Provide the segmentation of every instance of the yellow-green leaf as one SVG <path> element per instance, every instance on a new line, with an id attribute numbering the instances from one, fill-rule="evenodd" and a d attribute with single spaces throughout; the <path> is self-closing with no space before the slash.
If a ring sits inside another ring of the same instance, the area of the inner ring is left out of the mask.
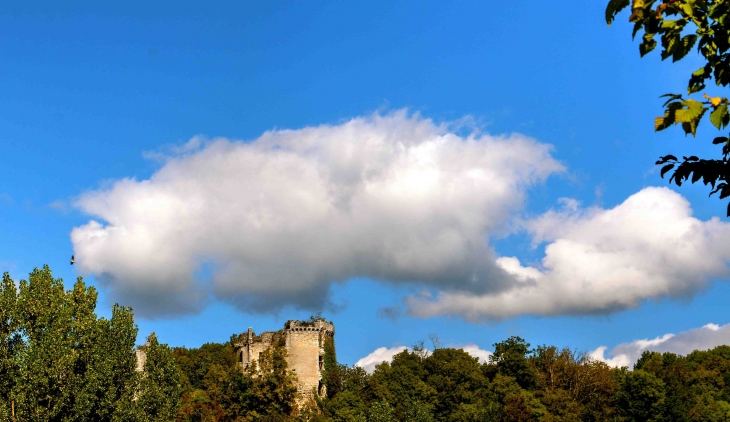
<path id="1" fill-rule="evenodd" d="M 629 5 L 629 0 L 610 0 L 606 8 L 605 14 L 606 22 L 610 26 L 613 21 L 615 17 L 618 13 Z"/>
<path id="2" fill-rule="evenodd" d="M 699 119 L 703 114 L 705 110 L 702 103 L 691 99 L 686 100 L 682 101 L 683 108 L 676 110 L 675 115 L 675 123 L 690 123 Z"/>
<path id="3" fill-rule="evenodd" d="M 673 113 L 665 112 L 665 116 L 655 117 L 655 131 L 661 131 L 666 129 L 674 123 L 674 118 Z"/>
<path id="4" fill-rule="evenodd" d="M 722 129 L 725 125 L 726 117 L 728 114 L 728 108 L 727 104 L 722 104 L 715 109 L 710 115 L 710 120 L 714 126 L 718 129 Z"/>

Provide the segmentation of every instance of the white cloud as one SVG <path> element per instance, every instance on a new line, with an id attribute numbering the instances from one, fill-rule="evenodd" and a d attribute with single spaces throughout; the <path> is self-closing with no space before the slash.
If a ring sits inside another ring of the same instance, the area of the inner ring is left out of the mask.
<path id="1" fill-rule="evenodd" d="M 383 347 L 378 348 L 371 353 L 357 361 L 354 366 L 362 367 L 367 373 L 372 373 L 377 365 L 383 362 L 391 362 L 394 356 L 406 350 L 411 350 L 403 346 L 389 348 Z M 478 358 L 480 363 L 487 363 L 492 352 L 481 349 L 475 344 L 470 343 L 462 346 L 449 346 L 449 347 L 463 350 L 473 357 Z M 427 355 L 432 354 L 430 350 L 426 349 L 425 351 Z"/>
<path id="2" fill-rule="evenodd" d="M 646 350 L 660 352 L 670 352 L 685 356 L 695 350 L 707 350 L 722 345 L 730 344 L 730 323 L 722 326 L 714 324 L 708 324 L 702 327 L 675 334 L 668 334 L 652 339 L 644 339 L 618 345 L 609 352 L 610 358 L 605 356 L 606 346 L 599 347 L 590 354 L 593 358 L 607 363 L 612 366 L 625 366 L 632 367 L 641 356 L 642 352 Z"/>
<path id="3" fill-rule="evenodd" d="M 95 219 L 71 232 L 78 269 L 83 273 L 96 275 L 114 299 L 134 307 L 136 314 L 149 317 L 200 311 L 211 297 L 228 302 L 248 312 L 272 312 L 288 305 L 305 308 L 320 308 L 328 304 L 330 284 L 354 277 L 368 277 L 392 283 L 417 282 L 445 291 L 454 290 L 479 293 L 498 291 L 513 283 L 512 277 L 495 262 L 495 255 L 487 240 L 490 233 L 504 229 L 505 222 L 521 209 L 526 189 L 564 168 L 550 156 L 550 146 L 520 135 L 497 137 L 476 134 L 465 138 L 430 120 L 404 112 L 356 118 L 336 126 L 325 125 L 297 130 L 274 130 L 249 143 L 219 139 L 204 143 L 198 137 L 178 148 L 167 148 L 168 155 L 146 154 L 162 161 L 162 167 L 147 180 L 123 179 L 107 188 L 82 194 L 74 205 Z"/>
<path id="4" fill-rule="evenodd" d="M 460 347 L 454 347 L 456 348 L 460 348 L 469 354 L 473 357 L 479 358 L 480 363 L 487 363 L 489 360 L 489 358 L 493 353 L 487 350 L 480 349 L 477 345 L 471 343 Z"/>
<path id="5" fill-rule="evenodd" d="M 727 277 L 730 257 L 730 225 L 715 218 L 705 221 L 694 218 L 688 201 L 668 188 L 644 188 L 613 209 L 592 208 L 581 210 L 575 201 L 561 200 L 566 205 L 562 211 L 551 211 L 536 219 L 524 223 L 536 243 L 548 242 L 541 267 L 525 267 L 515 257 L 504 257 L 496 259 L 496 263 L 519 280 L 510 289 L 482 294 L 468 291 L 440 291 L 435 299 L 420 296 L 405 299 L 411 314 L 422 317 L 445 314 L 457 315 L 469 320 L 496 319 L 526 314 L 544 315 L 609 313 L 637 306 L 643 299 L 688 297 L 706 287 L 711 277 Z"/>
<path id="6" fill-rule="evenodd" d="M 377 365 L 383 362 L 391 362 L 394 356 L 408 349 L 404 346 L 398 346 L 391 348 L 382 347 L 378 348 L 371 353 L 357 361 L 354 366 L 362 367 L 367 373 L 372 373 Z"/>

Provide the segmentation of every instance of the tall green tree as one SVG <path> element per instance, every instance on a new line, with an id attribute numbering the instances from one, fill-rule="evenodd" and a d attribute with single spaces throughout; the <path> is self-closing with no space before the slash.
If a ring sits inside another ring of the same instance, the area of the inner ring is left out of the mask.
<path id="1" fill-rule="evenodd" d="M 718 87 L 726 87 L 730 82 L 730 3 L 726 0 L 610 0 L 606 9 L 606 21 L 610 25 L 618 13 L 630 6 L 631 12 L 628 20 L 634 24 L 633 36 L 642 33 L 639 49 L 642 57 L 656 49 L 660 38 L 662 60 L 670 58 L 675 62 L 683 59 L 695 46 L 703 60 L 703 65 L 689 76 L 686 94 L 665 93 L 664 114 L 655 119 L 655 131 L 661 131 L 673 125 L 680 125 L 685 133 L 695 136 L 701 120 L 707 115 L 712 125 L 719 130 L 727 129 L 730 119 L 728 97 L 705 94 L 699 96 L 711 81 Z M 715 136 L 711 142 L 718 146 L 720 154 L 715 158 L 684 157 L 680 160 L 674 155 L 663 156 L 655 163 L 662 166 L 661 177 L 673 170 L 669 180 L 679 186 L 688 181 L 695 183 L 700 181 L 711 187 L 710 195 L 717 194 L 721 200 L 730 197 L 730 136 Z M 726 214 L 730 217 L 730 203 Z"/>
<path id="2" fill-rule="evenodd" d="M 530 344 L 518 336 L 513 336 L 504 341 L 494 344 L 495 350 L 494 354 L 490 358 L 490 362 L 496 365 L 500 374 L 507 376 L 513 377 L 522 388 L 527 389 L 531 389 L 535 387 L 537 383 L 537 374 L 534 368 L 528 360 L 528 356 L 533 352 L 530 348 Z"/>
<path id="3" fill-rule="evenodd" d="M 655 376 L 651 373 L 638 369 L 637 370 L 624 372 L 620 384 L 620 389 L 618 393 L 618 402 L 620 409 L 620 413 L 627 417 L 629 420 L 639 422 L 658 421 L 663 420 L 666 395 L 666 389 L 665 384 L 662 379 Z"/>
<path id="4" fill-rule="evenodd" d="M 76 348 L 72 338 L 75 331 L 86 331 L 85 322 L 88 302 L 96 299 L 94 290 L 88 290 L 84 296 L 75 298 L 85 308 L 76 313 L 85 321 L 75 326 L 72 303 L 67 296 L 61 279 L 54 279 L 49 268 L 45 266 L 42 270 L 36 269 L 30 274 L 28 281 L 20 280 L 17 307 L 20 333 L 27 340 L 19 359 L 21 365 L 12 399 L 15 404 L 16 417 L 20 420 L 45 421 L 50 420 L 61 420 L 72 416 L 73 392 L 70 386 L 74 373 L 76 359 L 83 346 Z"/>
<path id="5" fill-rule="evenodd" d="M 22 339 L 19 332 L 19 322 L 17 312 L 17 289 L 14 282 L 7 273 L 5 273 L 0 288 L 0 420 L 11 420 L 14 410 L 13 393 L 19 370 L 18 356 L 23 345 Z"/>
<path id="6" fill-rule="evenodd" d="M 181 403 L 181 396 L 180 373 L 169 347 L 165 344 L 160 344 L 153 332 L 148 338 L 144 348 L 146 355 L 146 359 L 141 377 L 138 395 L 135 399 L 139 417 L 146 422 L 164 422 L 174 420 Z"/>
<path id="7" fill-rule="evenodd" d="M 96 314 L 97 294 L 93 287 L 87 287 L 80 277 L 71 290 L 65 290 L 63 280 L 54 278 L 50 268 L 46 267 L 32 271 L 28 279 L 15 283 L 6 272 L 0 285 L 0 421 L 100 421 L 130 422 L 154 420 L 148 416 L 160 413 L 159 407 L 148 406 L 144 409 L 139 405 L 144 402 L 146 390 L 140 390 L 139 375 L 135 370 L 136 362 L 134 347 L 137 331 L 131 309 L 114 304 L 111 319 L 98 318 Z M 153 362 L 161 360 L 153 358 L 146 369 L 154 374 L 159 369 Z M 167 416 L 158 420 L 172 420 Z"/>
<path id="8" fill-rule="evenodd" d="M 251 384 L 248 407 L 250 420 L 257 420 L 268 417 L 288 417 L 294 414 L 298 395 L 296 385 L 296 376 L 290 371 L 286 360 L 287 352 L 283 343 L 269 348 L 260 354 L 258 360 L 249 367 L 248 374 L 251 380 Z"/>
<path id="9" fill-rule="evenodd" d="M 483 419 L 481 410 L 485 408 L 488 395 L 489 382 L 486 376 L 482 373 L 478 358 L 473 357 L 461 349 L 445 348 L 439 348 L 434 350 L 433 354 L 424 360 L 424 368 L 427 372 L 426 381 L 436 392 L 433 402 L 433 415 L 440 420 L 446 419 L 451 415 L 459 415 L 459 420 L 476 420 Z M 427 409 L 431 407 L 422 403 L 423 407 Z"/>

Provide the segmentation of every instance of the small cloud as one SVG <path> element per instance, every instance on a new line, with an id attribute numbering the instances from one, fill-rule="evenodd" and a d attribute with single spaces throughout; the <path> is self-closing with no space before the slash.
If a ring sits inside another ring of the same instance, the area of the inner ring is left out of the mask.
<path id="1" fill-rule="evenodd" d="M 596 205 L 601 205 L 603 201 L 603 198 L 605 190 L 605 184 L 601 183 L 601 184 L 595 186 L 594 189 L 595 201 Z"/>
<path id="2" fill-rule="evenodd" d="M 564 212 L 575 213 L 579 210 L 581 203 L 577 200 L 572 198 L 562 197 L 557 200 L 557 201 L 561 206 L 563 208 Z"/>
<path id="3" fill-rule="evenodd" d="M 404 345 L 390 348 L 382 347 L 378 348 L 366 356 L 358 360 L 354 365 L 363 368 L 366 372 L 370 373 L 374 372 L 376 366 L 381 363 L 386 362 L 391 362 L 394 356 L 408 349 Z"/>
<path id="4" fill-rule="evenodd" d="M 50 208 L 63 213 L 66 213 L 70 211 L 72 207 L 67 201 L 61 200 L 57 200 L 52 202 L 47 205 Z"/>
<path id="5" fill-rule="evenodd" d="M 669 333 L 653 339 L 640 339 L 627 343 L 623 343 L 615 347 L 607 354 L 612 357 L 606 356 L 607 346 L 601 346 L 590 353 L 591 358 L 602 361 L 612 366 L 619 367 L 625 366 L 630 367 L 636 363 L 644 351 L 669 352 L 685 356 L 695 350 L 708 350 L 721 345 L 730 344 L 730 323 L 722 326 L 711 323 L 702 327 L 693 329 L 676 334 Z"/>
<path id="6" fill-rule="evenodd" d="M 399 306 L 393 306 L 391 307 L 382 307 L 378 309 L 377 314 L 378 317 L 389 319 L 395 321 L 401 317 L 404 313 L 404 309 Z"/>
<path id="7" fill-rule="evenodd" d="M 174 158 L 178 158 L 185 155 L 193 153 L 199 150 L 209 141 L 201 135 L 193 137 L 183 144 L 168 144 L 161 147 L 156 150 L 148 151 L 144 151 L 142 154 L 143 158 L 150 160 L 164 163 L 169 160 Z"/>
<path id="8" fill-rule="evenodd" d="M 374 372 L 376 366 L 381 363 L 386 362 L 391 362 L 394 356 L 402 352 L 410 349 L 404 346 L 398 346 L 390 348 L 382 347 L 378 348 L 371 353 L 357 361 L 354 366 L 362 367 L 366 372 L 370 373 Z M 480 363 L 487 363 L 492 352 L 479 348 L 476 344 L 469 343 L 462 346 L 448 346 L 451 348 L 463 350 L 473 357 L 478 358 Z M 425 348 L 426 355 L 430 355 L 432 352 Z"/>
<path id="9" fill-rule="evenodd" d="M 489 358 L 494 354 L 490 351 L 479 348 L 476 344 L 470 343 L 459 347 L 458 346 L 454 348 L 460 348 L 469 354 L 473 357 L 479 358 L 480 363 L 485 363 L 489 362 Z"/>
<path id="10" fill-rule="evenodd" d="M 16 263 L 9 261 L 0 261 L 0 274 L 5 272 L 9 272 L 17 269 L 17 267 Z"/>

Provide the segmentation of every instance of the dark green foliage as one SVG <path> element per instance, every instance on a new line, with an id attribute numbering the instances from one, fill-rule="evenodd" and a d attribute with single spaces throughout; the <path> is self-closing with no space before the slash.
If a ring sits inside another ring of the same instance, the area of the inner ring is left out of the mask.
<path id="1" fill-rule="evenodd" d="M 153 333 L 147 340 L 145 347 L 147 357 L 144 367 L 144 371 L 141 376 L 139 393 L 136 399 L 136 405 L 146 417 L 145 420 L 160 422 L 173 420 L 181 404 L 180 374 L 169 347 L 158 342 L 156 337 Z"/>
<path id="2" fill-rule="evenodd" d="M 285 347 L 272 347 L 261 353 L 258 361 L 254 361 L 259 365 L 251 365 L 249 372 L 252 382 L 250 393 L 250 403 L 249 408 L 251 412 L 263 416 L 269 415 L 273 416 L 286 415 L 292 415 L 295 410 L 295 401 L 297 394 L 295 383 L 297 378 L 287 369 L 286 352 Z"/>
<path id="3" fill-rule="evenodd" d="M 233 335 L 230 341 L 224 344 L 209 343 L 194 349 L 176 348 L 171 352 L 182 371 L 183 400 L 177 415 L 177 421 L 227 421 L 290 420 L 296 412 L 295 403 L 297 394 L 294 375 L 287 368 L 285 346 L 281 344 L 261 353 L 257 362 L 245 371 L 237 362 L 235 349 L 232 344 L 238 337 Z"/>
<path id="4" fill-rule="evenodd" d="M 621 413 L 630 420 L 639 422 L 661 420 L 665 404 L 666 394 L 666 389 L 665 384 L 662 380 L 651 373 L 639 369 L 632 371 L 628 371 L 624 373 L 620 382 L 620 390 L 618 394 L 618 402 Z"/>
<path id="5" fill-rule="evenodd" d="M 169 420 L 171 413 L 167 412 L 167 419 L 149 417 L 161 411 L 152 404 L 142 408 L 138 399 L 146 393 L 140 384 L 140 375 L 135 371 L 136 361 L 134 350 L 137 331 L 131 310 L 114 304 L 111 319 L 97 318 L 95 312 L 97 296 L 94 287 L 86 287 L 80 277 L 71 290 L 65 290 L 62 279 L 54 279 L 50 269 L 46 266 L 32 272 L 28 280 L 22 280 L 16 285 L 6 272 L 0 287 L 0 421 L 128 421 Z M 166 401 L 173 401 L 168 407 L 177 409 L 174 392 L 168 391 Z"/>
<path id="6" fill-rule="evenodd" d="M 396 422 L 395 413 L 393 407 L 389 404 L 387 400 L 381 400 L 372 404 L 368 412 L 368 422 Z"/>
<path id="7" fill-rule="evenodd" d="M 344 390 L 326 402 L 326 414 L 331 421 L 344 422 L 360 419 L 364 419 L 367 412 L 367 408 L 362 398 L 362 395 L 355 391 L 349 390 Z"/>
<path id="8" fill-rule="evenodd" d="M 482 372 L 478 359 L 459 349 L 440 348 L 435 350 L 431 356 L 424 360 L 423 365 L 427 375 L 426 382 L 435 392 L 433 399 L 433 413 L 436 418 L 443 419 L 455 411 L 459 414 L 470 415 L 487 405 L 489 381 Z"/>
<path id="9" fill-rule="evenodd" d="M 702 59 L 703 65 L 689 76 L 687 91 L 688 97 L 705 90 L 707 81 L 713 81 L 717 87 L 727 87 L 730 82 L 730 3 L 726 0 L 610 0 L 606 9 L 606 20 L 609 25 L 621 10 L 631 6 L 629 21 L 634 23 L 633 36 L 643 30 L 642 40 L 639 47 L 641 57 L 658 47 L 657 38 L 661 38 L 661 60 L 671 57 L 673 62 L 683 59 L 695 46 Z M 673 154 L 662 157 L 655 163 L 662 166 L 661 177 L 670 171 L 675 170 L 669 180 L 680 187 L 684 181 L 699 182 L 711 186 L 710 196 L 718 192 L 720 200 L 730 197 L 730 142 L 727 137 L 714 137 L 713 144 L 722 146 L 721 158 L 701 159 L 695 156 L 685 157 L 680 161 Z M 720 131 L 730 124 L 729 101 L 726 97 L 705 95 L 697 100 L 677 94 L 665 94 L 664 115 L 655 119 L 655 130 L 660 131 L 679 123 L 685 133 L 695 136 L 700 122 L 705 115 L 709 115 L 710 123 Z M 726 213 L 730 217 L 730 204 Z"/>
<path id="10" fill-rule="evenodd" d="M 425 356 L 417 352 L 404 351 L 394 356 L 391 364 L 385 363 L 378 366 L 374 374 L 369 377 L 368 387 L 365 391 L 367 395 L 365 400 L 369 403 L 384 400 L 394 405 L 400 410 L 401 404 L 413 401 L 424 403 L 431 411 L 437 392 L 427 381 L 428 374 L 424 365 Z"/>
<path id="11" fill-rule="evenodd" d="M 234 348 L 230 342 L 224 344 L 212 343 L 206 343 L 199 348 L 189 349 L 178 347 L 172 349 L 172 354 L 181 370 L 181 383 L 186 391 L 197 389 L 205 389 L 204 380 L 213 365 L 226 369 L 236 367 L 236 356 Z"/>
<path id="12" fill-rule="evenodd" d="M 531 389 L 535 387 L 537 381 L 535 369 L 528 362 L 528 357 L 532 351 L 528 348 L 531 346 L 519 337 L 513 336 L 503 342 L 495 344 L 495 352 L 491 358 L 492 362 L 496 364 L 498 372 L 506 376 L 510 376 L 514 378 L 523 389 Z"/>
<path id="13" fill-rule="evenodd" d="M 0 290 L 0 420 L 10 420 L 10 411 L 11 397 L 18 375 L 19 367 L 17 358 L 24 344 L 18 330 L 19 322 L 17 315 L 17 290 L 14 282 L 10 279 L 9 274 L 5 272 Z"/>
<path id="14" fill-rule="evenodd" d="M 337 362 L 334 340 L 331 336 L 326 336 L 324 340 L 323 374 L 322 375 L 324 385 L 325 385 L 328 397 L 332 397 L 340 391 L 342 387 L 340 384 L 341 377 L 338 373 L 340 368 Z"/>
<path id="15" fill-rule="evenodd" d="M 395 356 L 391 362 L 378 365 L 373 374 L 341 365 L 341 392 L 320 402 L 323 420 L 472 421 L 730 421 L 730 346 L 722 346 L 709 351 L 696 351 L 685 357 L 669 353 L 645 352 L 632 371 L 627 368 L 612 368 L 581 353 L 551 346 L 539 346 L 534 349 L 520 337 L 513 337 L 495 345 L 495 354 L 489 363 L 481 364 L 460 349 L 440 348 L 429 356 L 421 350 L 405 351 Z"/>

